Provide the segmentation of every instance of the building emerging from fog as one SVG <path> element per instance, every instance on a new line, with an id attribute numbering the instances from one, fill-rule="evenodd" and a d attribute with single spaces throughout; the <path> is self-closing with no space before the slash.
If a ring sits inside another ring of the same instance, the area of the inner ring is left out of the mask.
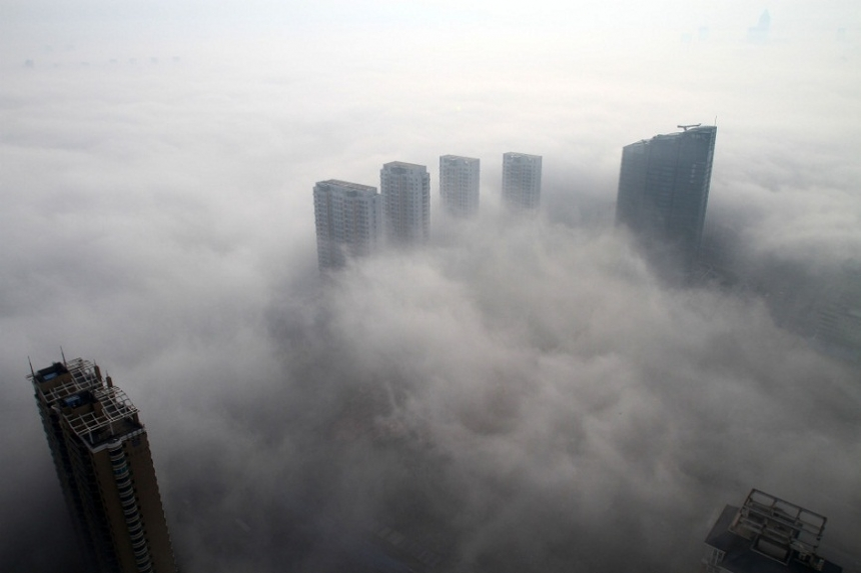
<path id="1" fill-rule="evenodd" d="M 377 249 L 382 234 L 382 197 L 374 187 L 334 180 L 317 182 L 314 188 L 314 202 L 318 260 L 320 271 L 344 266 L 348 258 L 369 255 Z"/>
<path id="2" fill-rule="evenodd" d="M 446 213 L 457 217 L 470 218 L 477 215 L 479 206 L 479 193 L 480 159 L 450 155 L 440 156 L 439 178 L 441 202 Z"/>
<path id="3" fill-rule="evenodd" d="M 537 209 L 540 203 L 542 160 L 541 156 L 509 152 L 503 154 L 503 183 L 502 198 L 505 205 L 512 208 L 529 209 Z"/>
<path id="4" fill-rule="evenodd" d="M 672 134 L 660 135 L 623 147 L 617 199 L 616 222 L 627 226 L 639 237 L 649 253 L 659 261 L 680 267 L 685 275 L 689 274 L 697 258 L 702 236 L 708 199 L 717 126 L 682 126 L 684 131 Z"/>
<path id="5" fill-rule="evenodd" d="M 830 289 L 820 307 L 814 342 L 828 353 L 861 363 L 861 263 L 846 263 L 841 270 L 836 282 Z"/>
<path id="6" fill-rule="evenodd" d="M 807 572 L 840 573 L 842 568 L 816 554 L 823 535 L 826 521 L 825 517 L 753 488 L 741 508 L 727 504 L 705 540 L 709 549 L 704 563 L 707 573 L 803 573 Z"/>
<path id="7" fill-rule="evenodd" d="M 401 246 L 420 244 L 427 242 L 430 235 L 430 178 L 425 166 L 396 161 L 385 164 L 381 171 L 381 189 L 385 215 L 384 224 L 386 236 L 390 244 Z"/>
<path id="8" fill-rule="evenodd" d="M 176 571 L 171 545 L 145 430 L 139 419 L 137 410 L 119 388 L 114 387 L 109 376 L 103 381 L 99 368 L 89 361 L 78 359 L 62 362 L 32 373 L 30 377 L 46 435 L 66 502 L 90 571 L 100 573 L 164 573 Z"/>

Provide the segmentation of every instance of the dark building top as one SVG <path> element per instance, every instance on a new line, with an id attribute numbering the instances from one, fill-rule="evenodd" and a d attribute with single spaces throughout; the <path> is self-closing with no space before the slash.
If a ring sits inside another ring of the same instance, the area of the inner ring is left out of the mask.
<path id="1" fill-rule="evenodd" d="M 826 521 L 825 517 L 753 488 L 741 508 L 727 504 L 704 541 L 712 549 L 707 559 L 707 572 L 749 573 L 811 573 L 817 571 L 825 573 L 841 573 L 843 569 L 819 556 L 817 550 L 823 534 Z"/>

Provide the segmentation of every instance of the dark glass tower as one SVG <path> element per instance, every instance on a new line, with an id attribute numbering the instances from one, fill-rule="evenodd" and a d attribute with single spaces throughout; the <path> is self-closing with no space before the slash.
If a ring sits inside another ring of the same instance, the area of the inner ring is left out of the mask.
<path id="1" fill-rule="evenodd" d="M 627 226 L 637 235 L 652 257 L 689 275 L 697 258 L 702 236 L 708 199 L 717 126 L 684 126 L 684 131 L 672 134 L 660 135 L 625 146 L 623 150 L 617 199 L 616 222 Z"/>
<path id="2" fill-rule="evenodd" d="M 109 376 L 103 381 L 99 368 L 89 361 L 76 359 L 57 363 L 33 373 L 30 377 L 57 473 L 89 571 L 100 573 L 174 573 L 176 569 L 145 429 L 139 420 L 138 411 L 119 388 L 114 387 Z"/>

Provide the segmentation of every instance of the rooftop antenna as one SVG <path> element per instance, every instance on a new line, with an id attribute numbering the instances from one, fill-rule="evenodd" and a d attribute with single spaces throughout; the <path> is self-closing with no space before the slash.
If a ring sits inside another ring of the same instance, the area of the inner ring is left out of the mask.
<path id="1" fill-rule="evenodd" d="M 678 125 L 676 126 L 686 131 L 690 128 L 700 127 L 703 124 L 699 123 L 698 124 Z"/>
<path id="2" fill-rule="evenodd" d="M 717 123 L 717 116 L 716 114 L 714 121 L 714 124 L 716 127 Z"/>
<path id="3" fill-rule="evenodd" d="M 61 354 L 63 361 L 64 366 L 67 366 L 66 360 L 62 346 L 60 346 L 61 352 Z"/>
<path id="4" fill-rule="evenodd" d="M 30 357 L 28 355 L 28 361 L 30 368 L 32 377 L 35 379 L 35 374 Z"/>

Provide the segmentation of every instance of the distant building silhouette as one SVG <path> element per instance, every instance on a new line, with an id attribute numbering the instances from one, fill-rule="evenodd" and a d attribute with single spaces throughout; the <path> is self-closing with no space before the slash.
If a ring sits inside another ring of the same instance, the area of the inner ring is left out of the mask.
<path id="1" fill-rule="evenodd" d="M 761 15 L 756 26 L 748 28 L 748 41 L 755 43 L 763 43 L 767 42 L 769 33 L 771 18 L 767 8 Z"/>
<path id="2" fill-rule="evenodd" d="M 332 269 L 344 266 L 348 258 L 369 255 L 377 249 L 382 233 L 382 197 L 374 187 L 336 180 L 317 182 L 314 188 L 314 202 L 318 260 L 320 270 Z"/>
<path id="3" fill-rule="evenodd" d="M 616 222 L 627 226 L 636 234 L 653 258 L 660 262 L 682 270 L 683 275 L 689 275 L 697 258 L 702 236 L 708 199 L 716 134 L 716 126 L 685 126 L 685 131 L 658 136 L 623 147 L 616 208 Z"/>
<path id="4" fill-rule="evenodd" d="M 479 193 L 480 159 L 450 155 L 440 156 L 439 182 L 442 207 L 446 213 L 458 217 L 470 218 L 477 215 L 479 207 Z"/>
<path id="5" fill-rule="evenodd" d="M 503 184 L 502 195 L 503 203 L 508 207 L 524 209 L 538 209 L 540 202 L 542 166 L 542 156 L 511 152 L 503 154 Z"/>
<path id="6" fill-rule="evenodd" d="M 110 377 L 103 380 L 98 366 L 81 359 L 60 362 L 33 373 L 30 377 L 46 435 L 61 485 L 84 556 L 88 561 L 88 573 L 167 573 L 176 571 L 172 550 L 145 429 L 138 417 L 138 411 L 119 388 L 114 387 Z"/>
<path id="7" fill-rule="evenodd" d="M 831 286 L 824 298 L 820 303 L 815 339 L 816 344 L 828 353 L 861 363 L 861 263 L 846 263 L 840 271 L 835 284 Z"/>
<path id="8" fill-rule="evenodd" d="M 396 161 L 385 164 L 381 171 L 381 190 L 385 214 L 384 221 L 385 234 L 390 244 L 400 246 L 408 246 L 427 242 L 430 235 L 430 179 L 426 166 Z"/>
<path id="9" fill-rule="evenodd" d="M 817 553 L 827 519 L 823 516 L 753 488 L 741 508 L 727 504 L 704 541 L 709 549 L 704 561 L 706 573 L 803 573 L 807 572 L 840 573 L 843 569 L 821 557 Z"/>

